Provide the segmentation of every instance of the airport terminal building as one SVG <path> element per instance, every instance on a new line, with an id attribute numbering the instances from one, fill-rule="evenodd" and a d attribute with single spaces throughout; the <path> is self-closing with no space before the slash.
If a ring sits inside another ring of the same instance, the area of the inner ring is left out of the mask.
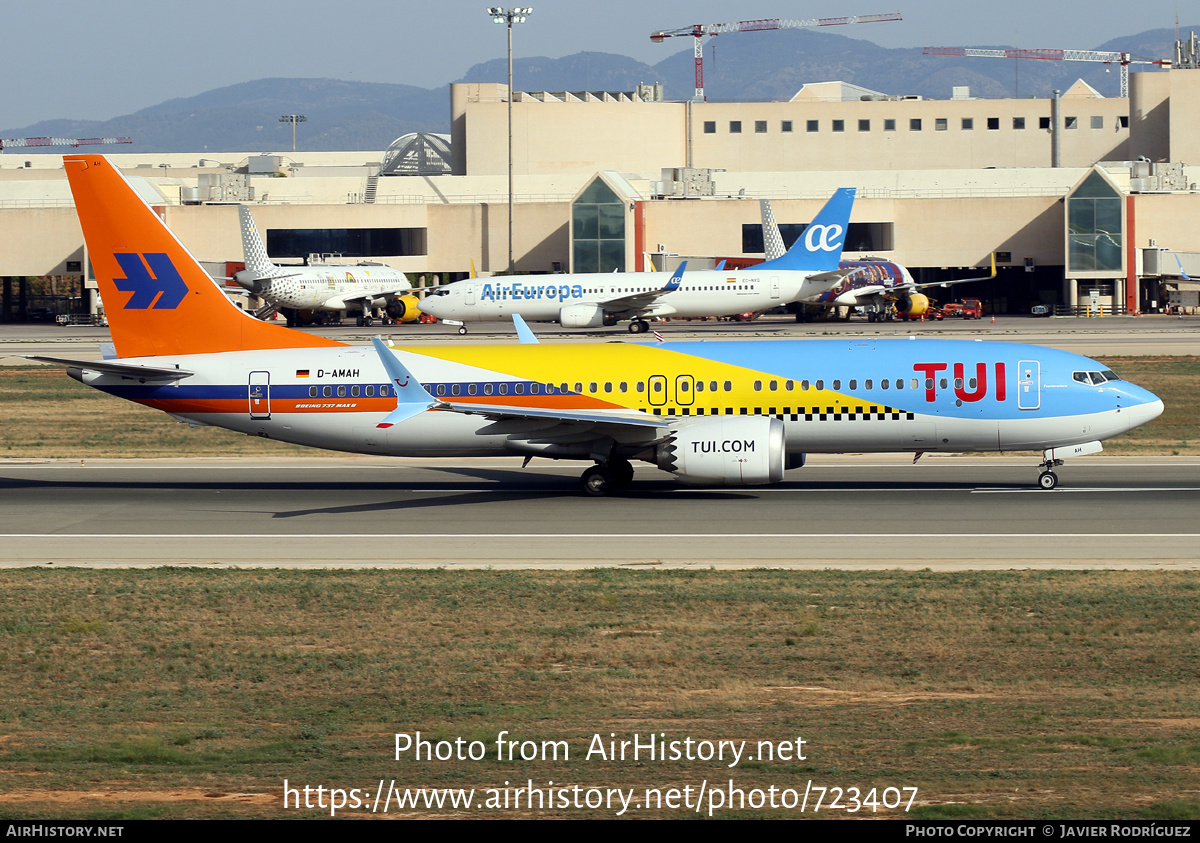
<path id="1" fill-rule="evenodd" d="M 630 92 L 517 92 L 513 95 L 514 263 L 519 273 L 672 269 L 684 258 L 697 268 L 725 258 L 751 264 L 763 256 L 760 199 L 769 199 L 785 236 L 795 236 L 838 186 L 858 190 L 845 257 L 875 257 L 904 263 L 921 282 L 975 275 L 996 255 L 997 278 L 947 293 L 985 298 L 993 312 L 1027 313 L 1033 304 L 1144 313 L 1173 303 L 1196 306 L 1198 289 L 1182 275 L 1200 276 L 1200 71 L 1131 73 L 1129 98 L 1105 97 L 1080 81 L 1055 99 L 972 99 L 964 88 L 942 101 L 889 95 L 838 82 L 806 85 L 787 103 L 665 102 L 657 85 Z M 243 259 L 236 204 L 249 204 L 274 261 L 299 262 L 316 253 L 379 261 L 428 281 L 508 271 L 508 90 L 491 83 L 450 86 L 451 135 L 409 135 L 381 153 L 201 154 L 118 154 L 110 156 L 198 259 L 210 263 L 215 275 L 231 276 Z M 87 256 L 60 158 L 17 151 L 0 156 L 0 275 L 4 287 L 0 320 L 24 317 L 24 277 L 51 276 L 83 286 Z M 94 308 L 94 295 L 85 289 L 78 308 Z"/>

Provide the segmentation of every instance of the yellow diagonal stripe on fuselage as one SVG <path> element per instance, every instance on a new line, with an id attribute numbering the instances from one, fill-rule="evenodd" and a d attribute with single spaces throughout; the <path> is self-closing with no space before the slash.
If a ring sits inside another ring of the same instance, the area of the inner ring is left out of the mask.
<path id="1" fill-rule="evenodd" d="M 676 415 L 684 408 L 725 415 L 730 407 L 735 415 L 745 408 L 750 413 L 787 413 L 868 412 L 867 407 L 875 407 L 875 412 L 894 412 L 890 406 L 873 405 L 863 399 L 827 389 L 801 389 L 801 380 L 793 380 L 791 390 L 785 389 L 786 379 L 770 372 L 718 362 L 659 346 L 618 343 L 588 344 L 487 346 L 475 345 L 397 347 L 401 351 L 473 367 L 529 381 L 559 385 L 566 383 L 571 391 L 577 382 L 583 385 L 583 393 L 615 406 L 652 412 L 657 406 L 663 414 Z M 704 382 L 704 390 L 677 391 L 678 379 L 685 376 Z M 663 378 L 664 393 L 650 393 L 650 380 L 656 377 Z M 605 383 L 613 383 L 612 392 L 604 392 Z M 628 384 L 626 393 L 619 390 L 620 382 Z M 589 392 L 591 383 L 599 385 L 596 393 Z M 772 380 L 778 385 L 776 391 L 768 388 Z M 730 381 L 731 391 L 724 391 L 725 381 Z M 717 392 L 710 390 L 713 382 L 717 383 Z M 643 384 L 643 391 L 637 391 L 637 383 Z M 755 382 L 762 384 L 759 390 L 754 389 Z"/>

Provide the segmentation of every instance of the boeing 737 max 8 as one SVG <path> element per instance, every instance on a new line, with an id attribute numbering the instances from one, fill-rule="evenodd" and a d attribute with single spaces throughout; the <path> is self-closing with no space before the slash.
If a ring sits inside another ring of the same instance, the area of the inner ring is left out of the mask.
<path id="1" fill-rule="evenodd" d="M 586 493 L 603 494 L 631 482 L 633 461 L 648 461 L 686 483 L 741 486 L 778 482 L 809 453 L 1044 450 L 1040 485 L 1050 489 L 1058 482 L 1052 468 L 1067 456 L 1100 451 L 1100 441 L 1146 423 L 1163 412 L 1162 401 L 1092 360 L 1065 352 L 1020 344 L 922 339 L 476 345 L 353 346 L 258 321 L 237 309 L 104 157 L 82 155 L 63 158 L 110 323 L 117 357 L 99 362 L 52 357 L 35 358 L 65 365 L 73 378 L 109 394 L 163 410 L 182 420 L 315 447 L 385 456 L 536 456 L 592 462 L 581 478 Z"/>

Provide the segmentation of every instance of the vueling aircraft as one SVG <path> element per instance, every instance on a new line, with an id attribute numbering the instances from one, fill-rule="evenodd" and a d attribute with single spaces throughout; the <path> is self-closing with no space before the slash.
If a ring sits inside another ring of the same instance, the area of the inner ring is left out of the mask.
<path id="1" fill-rule="evenodd" d="M 1101 451 L 1101 441 L 1151 421 L 1163 411 L 1163 402 L 1095 361 L 1065 352 L 1020 344 L 928 339 L 881 339 L 537 344 L 523 325 L 521 344 L 388 347 L 381 340 L 359 347 L 261 322 L 237 309 L 103 156 L 79 155 L 63 157 L 112 332 L 116 356 L 99 362 L 43 356 L 34 358 L 67 366 L 70 376 L 101 391 L 165 411 L 178 419 L 316 447 L 384 456 L 536 456 L 592 462 L 580 478 L 586 494 L 603 495 L 631 483 L 634 461 L 648 462 L 691 484 L 745 486 L 778 482 L 809 453 L 1043 450 L 1041 487 L 1054 488 L 1062 458 Z"/>
<path id="2" fill-rule="evenodd" d="M 712 317 L 766 310 L 826 291 L 852 271 L 838 268 L 856 190 L 843 188 L 835 192 L 790 250 L 780 257 L 740 271 L 703 270 L 683 274 L 683 266 L 664 285 L 651 273 L 624 272 L 469 279 L 441 286 L 421 303 L 421 310 L 442 319 L 466 322 L 509 320 L 516 313 L 528 321 L 558 322 L 565 327 L 588 328 L 614 324 L 623 319 L 630 319 L 629 332 L 642 334 L 648 330 L 648 317 Z"/>
<path id="3" fill-rule="evenodd" d="M 241 286 L 268 302 L 268 306 L 254 314 L 260 319 L 283 310 L 290 326 L 294 320 L 294 312 L 306 310 L 359 311 L 356 325 L 369 327 L 372 322 L 371 310 L 393 302 L 404 322 L 419 318 L 418 299 L 413 295 L 406 295 L 412 286 L 402 272 L 380 263 L 361 263 L 353 265 L 319 264 L 292 267 L 273 264 L 247 206 L 238 206 L 243 243 L 245 269 L 235 274 L 233 279 Z"/>

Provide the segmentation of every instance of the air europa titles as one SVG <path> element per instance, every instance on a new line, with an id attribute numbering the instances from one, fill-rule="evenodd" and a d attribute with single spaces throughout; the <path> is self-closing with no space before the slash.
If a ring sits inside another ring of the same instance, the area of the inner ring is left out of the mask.
<path id="1" fill-rule="evenodd" d="M 978 402 L 986 396 L 988 391 L 988 367 L 986 363 L 978 362 L 973 375 L 974 387 L 967 389 L 965 364 L 956 362 L 952 366 L 955 397 L 964 402 Z M 938 375 L 951 367 L 948 363 L 918 363 L 912 365 L 915 371 L 924 375 L 927 402 L 936 401 L 938 385 Z M 994 395 L 997 402 L 1004 402 L 1006 397 L 1005 364 L 997 361 L 994 365 Z"/>
<path id="2" fill-rule="evenodd" d="M 525 284 L 518 281 L 510 284 L 483 284 L 479 299 L 485 301 L 495 301 L 508 299 L 521 300 L 540 300 L 565 301 L 569 299 L 579 299 L 583 297 L 583 289 L 581 285 Z"/>

